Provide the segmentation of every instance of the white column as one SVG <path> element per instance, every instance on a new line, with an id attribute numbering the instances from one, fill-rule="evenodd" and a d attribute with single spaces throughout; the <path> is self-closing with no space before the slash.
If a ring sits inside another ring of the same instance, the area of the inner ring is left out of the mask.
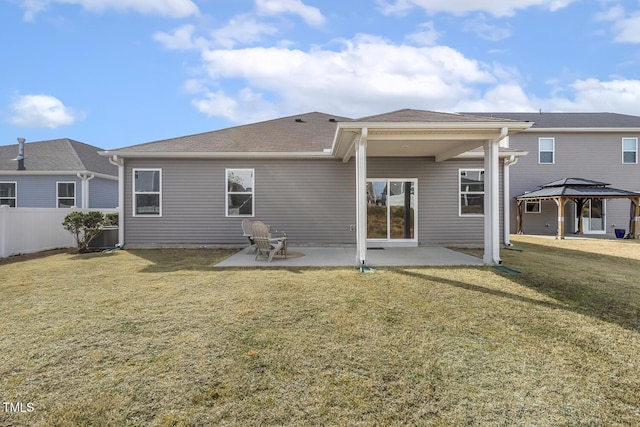
<path id="1" fill-rule="evenodd" d="M 367 235 L 367 210 L 366 189 L 367 167 L 366 161 L 367 137 L 368 132 L 367 128 L 363 128 L 360 138 L 356 147 L 356 213 L 357 257 L 356 261 L 359 266 L 366 265 L 367 247 L 366 239 Z"/>
<path id="2" fill-rule="evenodd" d="M 485 264 L 493 265 L 501 263 L 499 240 L 500 235 L 499 222 L 499 139 L 489 140 L 484 144 L 484 188 L 485 192 L 484 203 L 484 253 L 483 260 Z"/>

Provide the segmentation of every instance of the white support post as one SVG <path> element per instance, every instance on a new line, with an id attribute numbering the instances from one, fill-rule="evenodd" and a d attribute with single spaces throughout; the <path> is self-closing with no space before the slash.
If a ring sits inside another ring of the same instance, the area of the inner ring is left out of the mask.
<path id="1" fill-rule="evenodd" d="M 501 264 L 499 240 L 500 236 L 499 221 L 499 139 L 487 140 L 484 145 L 484 188 L 485 192 L 484 203 L 484 253 L 483 260 L 485 264 L 494 265 Z"/>
<path id="2" fill-rule="evenodd" d="M 367 244 L 366 240 L 367 234 L 367 210 L 366 189 L 367 167 L 366 160 L 367 138 L 368 132 L 367 128 L 363 128 L 360 138 L 356 147 L 356 215 L 357 257 L 356 261 L 359 266 L 366 265 L 367 249 Z"/>

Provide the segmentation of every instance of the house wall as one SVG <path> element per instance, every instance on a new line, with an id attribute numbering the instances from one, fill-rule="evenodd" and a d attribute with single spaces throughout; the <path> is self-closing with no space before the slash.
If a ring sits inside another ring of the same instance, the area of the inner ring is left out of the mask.
<path id="1" fill-rule="evenodd" d="M 264 221 L 275 229 L 284 230 L 293 244 L 355 244 L 355 159 L 345 164 L 339 160 L 293 160 L 127 159 L 125 163 L 124 201 L 125 243 L 126 247 L 146 247 L 166 245 L 244 244 L 246 240 L 241 233 L 241 218 L 225 218 L 225 168 L 255 168 L 255 219 Z M 458 212 L 458 168 L 483 168 L 482 160 L 453 160 L 437 164 L 432 158 L 368 158 L 368 178 L 418 178 L 419 241 L 421 245 L 444 243 L 483 244 L 483 217 L 459 217 Z M 162 217 L 133 217 L 132 172 L 133 168 L 162 168 Z"/>
<path id="2" fill-rule="evenodd" d="M 640 191 L 640 164 L 622 164 L 622 137 L 640 137 L 640 134 L 624 132 L 541 132 L 527 131 L 510 137 L 510 147 L 528 151 L 528 155 L 521 158 L 510 170 L 511 196 L 515 197 L 529 191 L 537 190 L 542 185 L 558 179 L 570 177 L 590 179 L 607 183 L 613 188 L 635 191 Z M 542 213 L 523 214 L 523 230 L 525 234 L 557 234 L 557 209 L 553 200 L 542 203 Z M 613 236 L 615 227 L 629 230 L 630 210 L 630 201 L 624 200 L 606 200 L 606 230 L 608 235 Z M 538 141 L 540 137 L 555 137 L 555 164 L 538 164 Z M 575 204 L 567 203 L 566 228 L 568 234 L 575 230 Z M 515 201 L 511 201 L 511 232 L 515 232 Z"/>
<path id="3" fill-rule="evenodd" d="M 0 181 L 6 181 L 17 182 L 17 207 L 52 208 L 57 208 L 56 193 L 56 185 L 57 181 L 76 182 L 76 202 L 77 206 L 82 206 L 82 192 L 81 181 L 77 176 L 61 175 L 0 175 Z"/>
<path id="4" fill-rule="evenodd" d="M 274 229 L 286 231 L 291 243 L 328 244 L 355 243 L 355 232 L 350 230 L 350 225 L 355 224 L 355 166 L 353 161 L 346 165 L 339 161 L 315 160 L 220 160 L 174 159 L 170 160 L 128 159 L 125 163 L 124 203 L 125 229 L 125 245 L 129 247 L 169 244 L 244 244 L 247 238 L 242 237 L 241 225 L 242 217 L 225 217 L 225 168 L 255 168 L 255 217 L 251 219 L 264 221 Z M 132 168 L 162 168 L 162 217 L 132 217 Z"/>
<path id="5" fill-rule="evenodd" d="M 88 181 L 89 187 L 89 208 L 113 208 L 118 207 L 118 181 L 96 177 Z"/>
<path id="6" fill-rule="evenodd" d="M 367 163 L 368 178 L 418 178 L 418 236 L 420 245 L 437 244 L 482 244 L 484 235 L 484 218 L 475 216 L 459 216 L 459 169 L 482 169 L 484 165 L 483 160 L 460 160 L 456 159 L 437 163 L 432 157 L 426 158 L 370 158 Z M 500 203 L 500 228 L 503 228 L 503 204 Z M 503 189 L 500 183 L 500 197 L 503 197 Z M 498 180 L 502 183 L 502 169 Z"/>

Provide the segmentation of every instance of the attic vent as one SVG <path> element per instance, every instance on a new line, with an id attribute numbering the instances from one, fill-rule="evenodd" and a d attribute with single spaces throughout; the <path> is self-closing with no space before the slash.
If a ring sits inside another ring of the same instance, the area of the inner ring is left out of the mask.
<path id="1" fill-rule="evenodd" d="M 300 123 L 304 123 L 304 120 L 300 118 L 296 118 L 295 121 L 296 122 Z"/>
<path id="2" fill-rule="evenodd" d="M 336 119 L 334 118 L 329 118 L 329 122 L 336 122 Z"/>

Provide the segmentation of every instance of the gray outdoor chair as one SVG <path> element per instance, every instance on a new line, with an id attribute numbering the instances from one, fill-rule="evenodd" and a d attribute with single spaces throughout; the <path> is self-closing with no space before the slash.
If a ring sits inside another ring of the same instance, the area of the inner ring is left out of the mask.
<path id="1" fill-rule="evenodd" d="M 252 225 L 252 221 L 247 219 L 243 219 L 241 224 L 243 233 L 243 237 L 247 237 L 249 244 L 249 246 L 247 250 L 246 254 L 255 253 L 257 250 L 257 246 L 253 238 Z"/>
<path id="2" fill-rule="evenodd" d="M 286 238 L 271 238 L 268 226 L 262 222 L 256 221 L 251 224 L 252 232 L 252 237 L 257 247 L 256 256 L 256 260 L 260 257 L 268 258 L 268 262 L 271 262 L 275 253 L 284 249 L 286 244 Z"/>

